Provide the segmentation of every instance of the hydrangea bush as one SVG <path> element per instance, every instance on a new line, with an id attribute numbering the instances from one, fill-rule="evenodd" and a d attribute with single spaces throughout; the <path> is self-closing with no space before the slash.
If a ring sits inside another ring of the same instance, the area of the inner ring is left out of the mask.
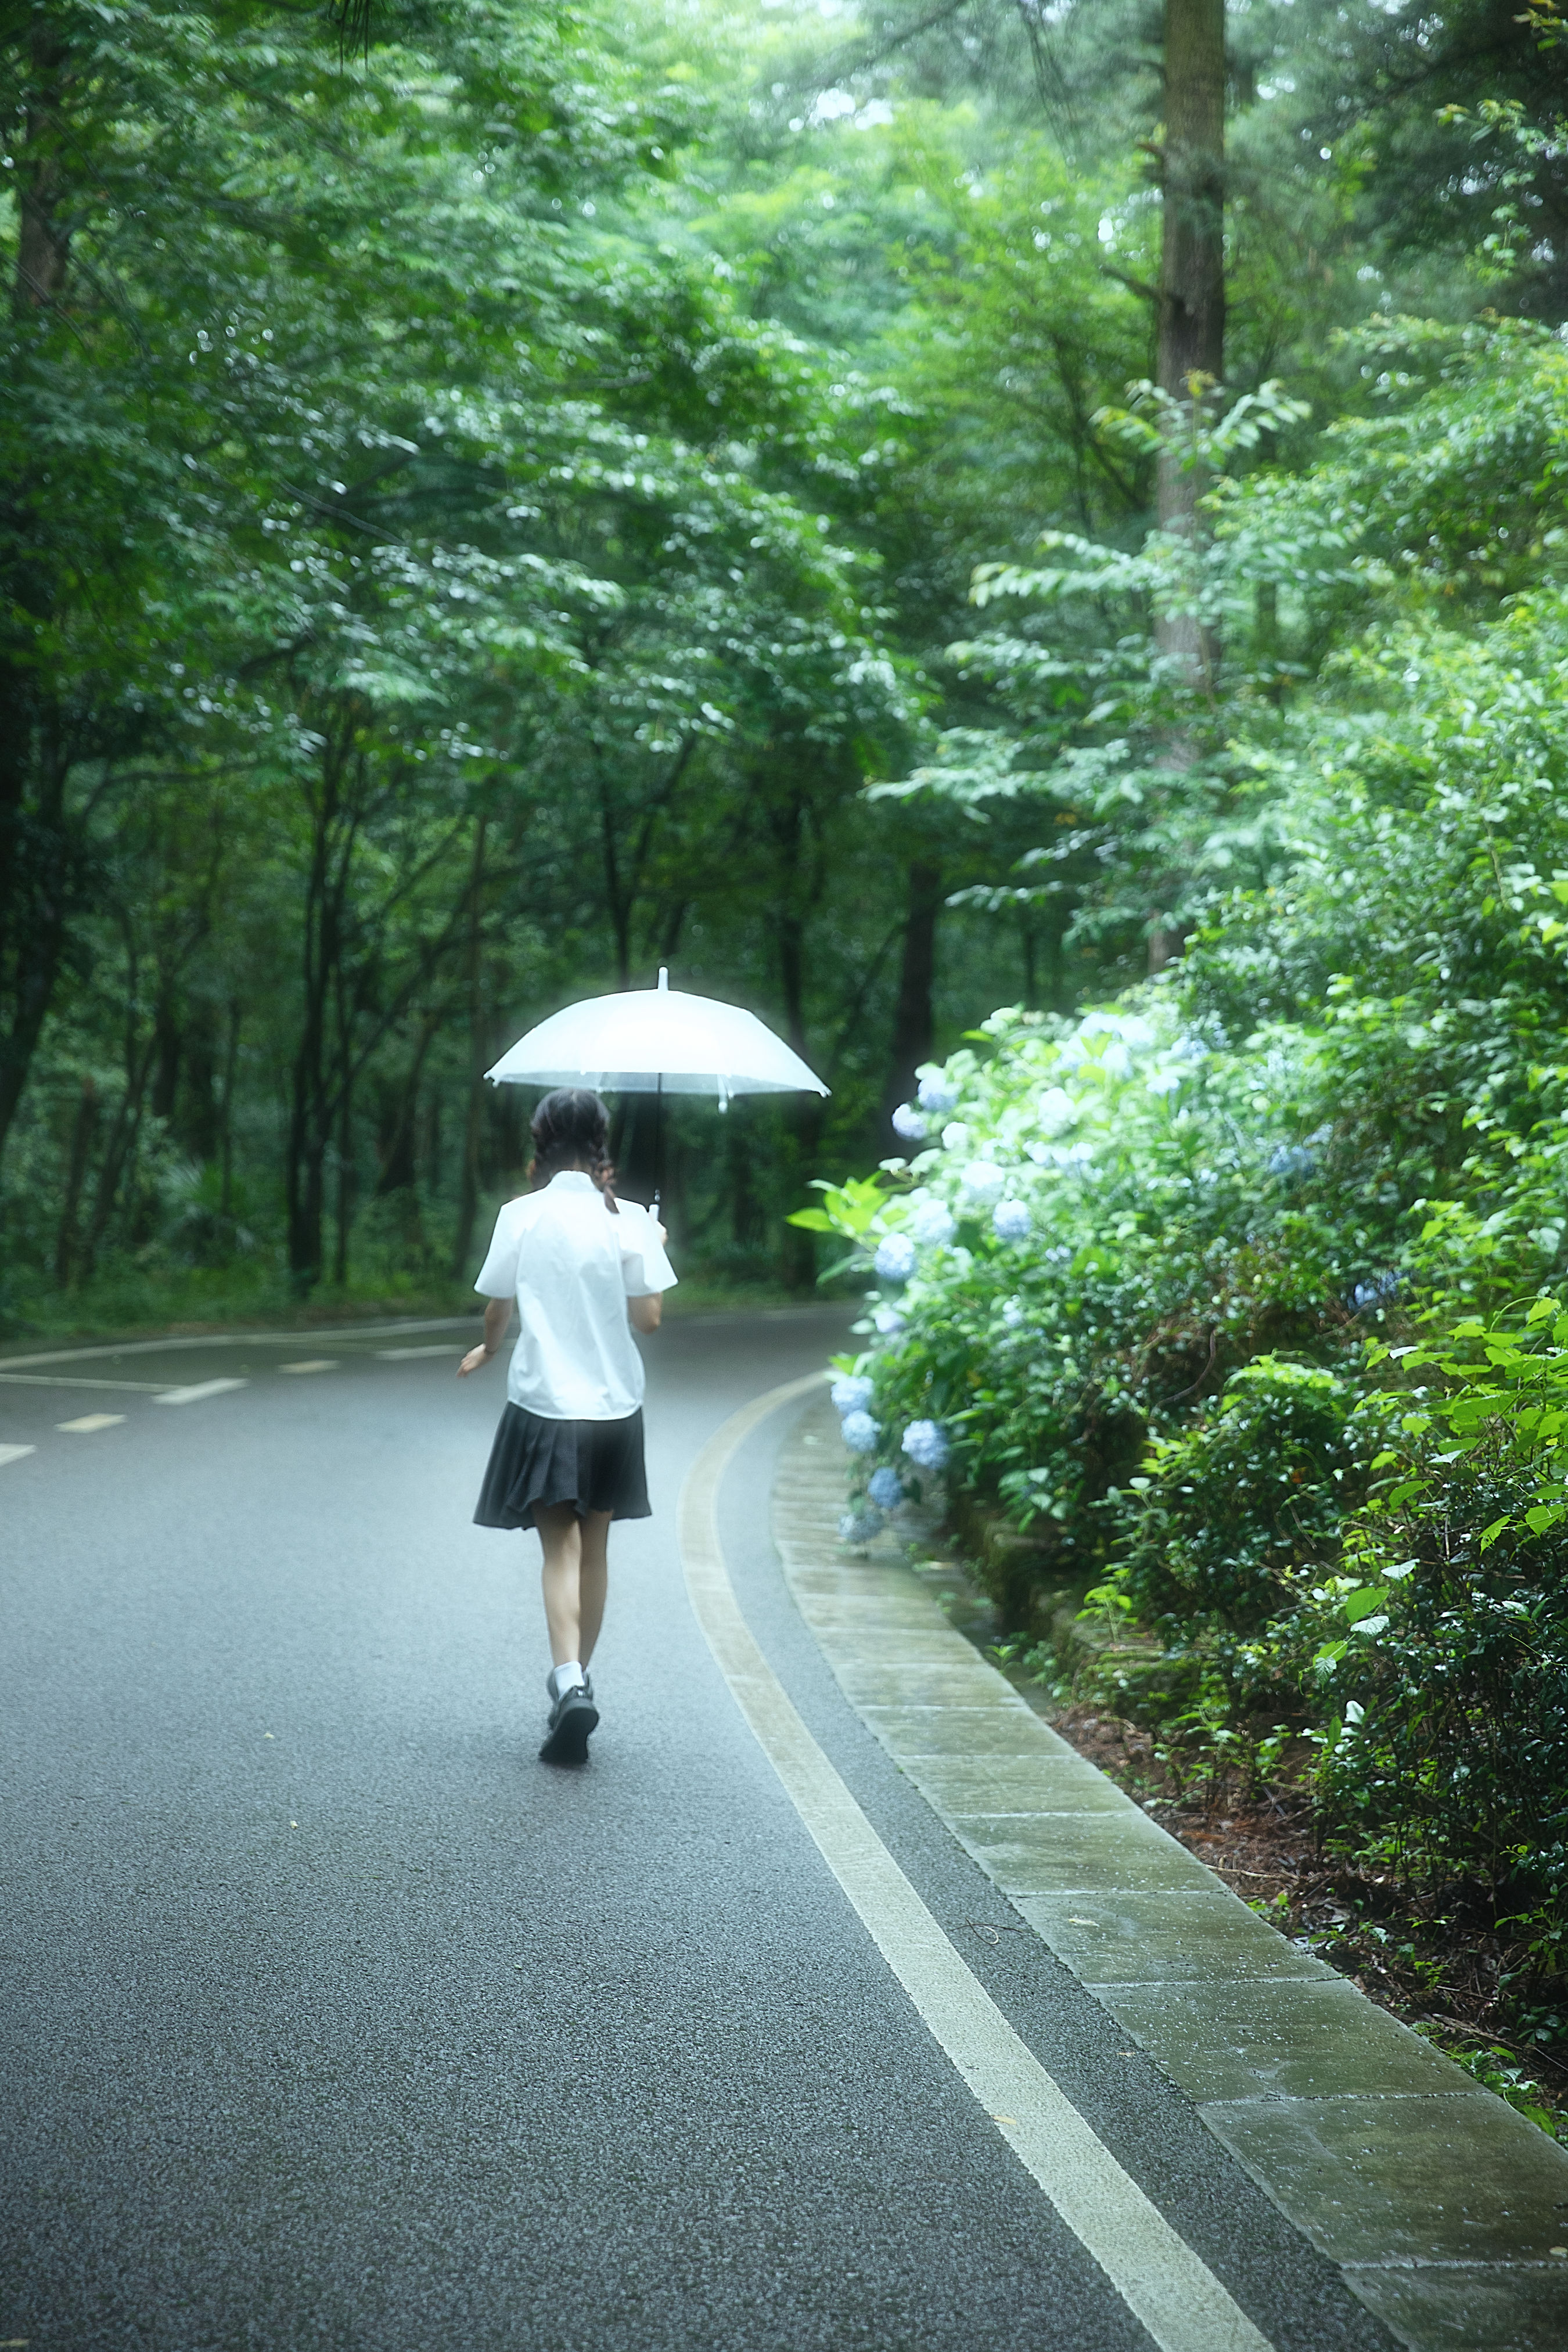
<path id="1" fill-rule="evenodd" d="M 795 1220 L 849 1244 L 836 1268 L 868 1279 L 862 1352 L 842 1360 L 834 1394 L 861 1464 L 952 1477 L 1022 1528 L 1054 1531 L 1087 1575 L 1105 1552 L 1104 1494 L 1134 1472 L 1149 1435 L 1177 1427 L 1236 1366 L 1266 1349 L 1309 1348 L 1331 1362 L 1355 1354 L 1361 1328 L 1347 1301 L 1384 1277 L 1398 1239 L 1388 1216 L 1349 1236 L 1321 1212 L 1299 1136 L 1320 1120 L 1323 1069 L 1310 1040 L 1281 1024 L 1247 1054 L 1223 1050 L 1182 1014 L 1173 993 L 1152 985 L 1130 1001 L 1092 1010 L 1072 1025 L 1008 1010 L 984 1024 L 986 1043 L 922 1074 L 920 1108 L 942 1132 L 881 1176 L 832 1188 Z"/>

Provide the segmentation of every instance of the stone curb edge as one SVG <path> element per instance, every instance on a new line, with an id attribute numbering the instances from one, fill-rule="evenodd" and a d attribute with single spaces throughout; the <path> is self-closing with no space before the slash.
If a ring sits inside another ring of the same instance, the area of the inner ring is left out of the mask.
<path id="1" fill-rule="evenodd" d="M 846 1484 L 836 1413 L 824 1397 L 802 1412 L 781 1453 L 773 1497 L 773 1537 L 793 1596 L 852 1708 L 1026 1924 L 1191 2099 L 1205 2126 L 1319 2250 L 1340 2266 L 1348 2286 L 1412 2352 L 1568 2352 L 1568 2153 L 1325 1966 L 1282 1937 L 1046 1724 L 947 1618 L 923 1581 L 884 1548 L 849 1553 L 837 1538 Z"/>

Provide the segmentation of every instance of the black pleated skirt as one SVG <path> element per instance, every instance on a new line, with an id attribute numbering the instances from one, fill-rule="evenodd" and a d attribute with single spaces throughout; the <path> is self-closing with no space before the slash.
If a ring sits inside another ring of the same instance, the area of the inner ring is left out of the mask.
<path id="1" fill-rule="evenodd" d="M 579 1514 L 609 1511 L 616 1520 L 651 1517 L 646 1482 L 642 1412 L 609 1422 L 546 1420 L 509 1401 L 500 1423 L 474 1517 L 478 1525 L 507 1529 L 533 1528 L 539 1508 L 560 1504 L 572 1504 Z"/>

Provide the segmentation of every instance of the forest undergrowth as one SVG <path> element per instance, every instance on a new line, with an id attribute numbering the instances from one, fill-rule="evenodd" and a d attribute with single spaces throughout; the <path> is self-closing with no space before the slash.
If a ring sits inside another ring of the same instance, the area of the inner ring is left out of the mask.
<path id="1" fill-rule="evenodd" d="M 1089 1701 L 1069 1701 L 1052 1709 L 1054 1727 L 1274 1927 L 1352 1980 L 1370 1998 L 1426 2036 L 1482 2084 L 1557 2137 L 1568 2114 L 1568 2021 L 1562 1984 L 1541 1968 L 1526 1925 L 1503 1916 L 1480 1887 L 1426 1886 L 1326 1848 L 1312 1782 L 1313 1748 L 1303 1741 L 1262 1781 L 1199 1744 L 1184 1750 L 1169 1737 Z M 1040 1669 L 1056 1680 L 1054 1658 Z"/>

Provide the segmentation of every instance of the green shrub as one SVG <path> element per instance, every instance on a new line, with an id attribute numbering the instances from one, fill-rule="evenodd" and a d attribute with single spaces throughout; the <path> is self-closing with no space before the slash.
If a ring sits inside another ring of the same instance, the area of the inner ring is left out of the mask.
<path id="1" fill-rule="evenodd" d="M 1341 1846 L 1431 1879 L 1479 1879 L 1500 1903 L 1559 1909 L 1568 1901 L 1568 1535 L 1560 1524 L 1537 1536 L 1524 1524 L 1535 1488 L 1534 1469 L 1502 1429 L 1459 1460 L 1430 1465 L 1442 1477 L 1400 1481 L 1398 1505 L 1373 1510 L 1347 1530 L 1346 1574 L 1315 1588 L 1289 1626 L 1276 1629 L 1279 1654 L 1289 1656 L 1299 1688 L 1328 1726 L 1318 1780 L 1322 1811 Z M 1489 1545 L 1485 1536 L 1501 1518 L 1507 1530 Z"/>
<path id="2" fill-rule="evenodd" d="M 1372 1446 L 1354 1415 L 1355 1390 L 1334 1371 L 1268 1354 L 1233 1372 L 1216 1406 L 1184 1432 L 1152 1441 L 1143 1471 L 1112 1504 L 1120 1584 L 1141 1619 L 1178 1640 L 1216 1624 L 1241 1631 L 1256 1630 L 1293 1602 L 1294 1588 L 1314 1561 L 1323 1572 L 1337 1566 L 1341 1520 L 1363 1496 Z"/>

